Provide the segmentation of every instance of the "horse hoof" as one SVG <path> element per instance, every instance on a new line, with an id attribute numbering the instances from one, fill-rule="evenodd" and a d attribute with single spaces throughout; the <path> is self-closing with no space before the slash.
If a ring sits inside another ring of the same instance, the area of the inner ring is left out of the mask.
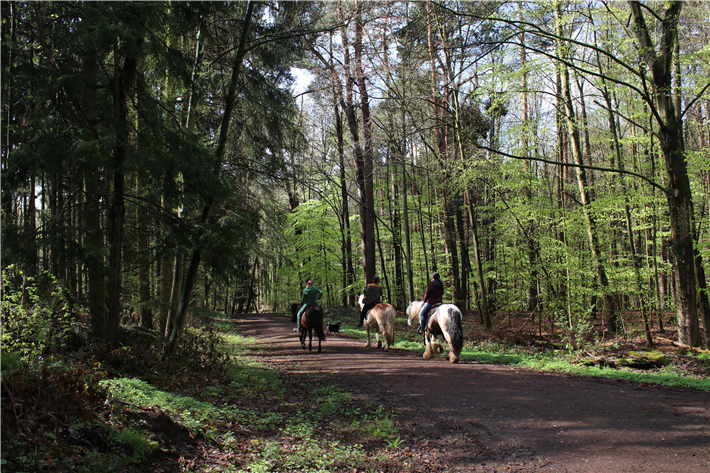
<path id="1" fill-rule="evenodd" d="M 382 347 L 382 343 L 380 342 L 378 342 L 377 347 L 379 349 L 383 348 Z"/>

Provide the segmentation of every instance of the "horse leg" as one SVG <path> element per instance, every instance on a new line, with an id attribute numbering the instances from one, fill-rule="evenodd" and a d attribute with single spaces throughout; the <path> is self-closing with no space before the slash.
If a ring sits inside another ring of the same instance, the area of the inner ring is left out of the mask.
<path id="1" fill-rule="evenodd" d="M 425 359 L 429 359 L 433 357 L 432 345 L 429 339 L 430 334 L 429 336 L 428 330 L 424 335 L 425 341 L 425 351 L 423 355 L 424 360 Z"/>
<path id="2" fill-rule="evenodd" d="M 452 348 L 452 342 L 448 333 L 449 332 L 444 332 L 444 337 L 447 342 L 449 346 L 449 349 L 445 357 L 445 359 L 450 361 L 451 363 L 455 363 L 459 360 L 455 353 L 453 353 Z M 443 351 L 443 346 L 442 349 Z"/>
<path id="3" fill-rule="evenodd" d="M 301 344 L 302 349 L 305 349 L 305 340 L 306 334 L 305 329 L 301 326 L 298 328 L 300 329 L 299 340 Z"/>
<path id="4" fill-rule="evenodd" d="M 443 334 L 444 338 L 449 345 L 449 349 L 446 356 L 446 360 L 448 360 L 452 363 L 457 363 L 460 358 L 458 353 L 454 350 L 454 344 L 452 339 L 452 335 L 449 330 L 450 330 L 450 326 L 443 330 Z M 442 349 L 443 352 L 443 346 Z"/>
<path id="5" fill-rule="evenodd" d="M 384 325 L 380 327 L 383 340 L 384 340 L 383 349 L 384 351 L 388 351 L 390 347 L 390 346 L 386 331 L 386 327 Z M 378 344 L 379 346 L 379 341 Z"/>
<path id="6" fill-rule="evenodd" d="M 382 348 L 382 342 L 379 337 L 379 333 L 376 331 L 375 330 L 375 335 L 377 343 L 377 348 L 380 349 Z"/>
<path id="7" fill-rule="evenodd" d="M 367 340 L 366 347 L 370 347 L 371 346 L 371 342 L 370 333 L 369 323 L 365 322 L 368 324 L 365 326 L 366 330 Z"/>
<path id="8" fill-rule="evenodd" d="M 308 350 L 311 351 L 312 351 L 312 329 L 311 327 L 308 331 L 309 339 L 309 345 Z"/>

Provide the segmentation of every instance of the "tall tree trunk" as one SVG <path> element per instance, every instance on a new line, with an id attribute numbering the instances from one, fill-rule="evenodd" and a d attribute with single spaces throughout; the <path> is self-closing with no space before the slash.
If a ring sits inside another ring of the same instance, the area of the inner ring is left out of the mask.
<path id="1" fill-rule="evenodd" d="M 532 218 L 527 229 L 528 238 L 527 243 L 528 262 L 530 269 L 530 282 L 528 286 L 528 311 L 534 311 L 538 305 L 538 274 L 539 245 L 536 239 L 532 238 L 534 222 Z M 530 152 L 529 137 L 531 124 L 529 120 L 527 58 L 525 42 L 525 34 L 521 34 L 521 56 L 522 88 L 522 129 L 523 156 L 528 156 Z M 527 206 L 532 206 L 532 192 L 527 184 L 523 189 L 525 199 Z M 532 177 L 529 161 L 524 160 L 524 169 L 526 176 Z M 521 22 L 523 19 L 523 12 L 524 6 L 522 2 L 519 5 L 519 15 Z"/>
<path id="2" fill-rule="evenodd" d="M 406 307 L 404 296 L 404 280 L 403 269 L 402 246 L 401 220 L 400 211 L 400 202 L 401 196 L 398 183 L 397 167 L 394 165 L 391 171 L 391 199 L 387 199 L 390 204 L 390 208 L 392 231 L 394 260 L 395 268 L 395 284 L 394 297 L 392 301 L 393 305 L 397 308 L 402 308 Z M 395 151 L 393 146 L 390 150 Z"/>
<path id="3" fill-rule="evenodd" d="M 113 188 L 108 216 L 108 225 L 110 249 L 109 254 L 107 294 L 107 307 L 104 337 L 109 345 L 116 346 L 119 340 L 119 327 L 122 309 L 122 265 L 125 216 L 125 203 L 124 199 L 125 185 L 125 170 L 124 166 L 129 154 L 129 111 L 128 94 L 134 83 L 138 64 L 137 50 L 128 51 L 122 67 L 120 64 L 120 54 L 118 41 L 114 47 L 114 67 L 113 92 L 115 131 L 115 146 L 112 161 Z"/>
<path id="4" fill-rule="evenodd" d="M 356 11 L 354 57 L 355 76 L 360 96 L 360 105 L 362 116 L 364 146 L 362 155 L 363 159 L 363 175 L 361 204 L 362 206 L 361 217 L 364 221 L 361 232 L 363 248 L 363 263 L 366 283 L 371 281 L 376 272 L 375 218 L 374 201 L 373 152 L 369 98 L 365 76 L 362 64 L 362 2 L 355 0 Z"/>
<path id="5" fill-rule="evenodd" d="M 408 300 L 411 301 L 415 300 L 413 279 L 412 256 L 412 252 L 411 235 L 409 223 L 409 219 L 408 196 L 409 196 L 407 180 L 407 172 L 406 163 L 403 159 L 402 166 L 403 200 L 403 210 L 404 236 L 406 251 L 405 260 L 407 276 L 407 292 Z"/>
<path id="6" fill-rule="evenodd" d="M 668 188 L 666 195 L 669 206 L 672 238 L 671 247 L 674 257 L 675 292 L 678 333 L 678 341 L 691 346 L 697 345 L 700 340 L 697 299 L 698 295 L 696 278 L 700 272 L 696 268 L 696 257 L 693 238 L 693 211 L 692 196 L 685 157 L 682 123 L 676 111 L 672 88 L 672 74 L 673 52 L 678 33 L 677 29 L 683 1 L 665 2 L 666 10 L 661 20 L 662 26 L 662 34 L 658 54 L 652 39 L 642 11 L 641 2 L 629 1 L 633 20 L 633 29 L 639 42 L 639 53 L 650 73 L 653 90 L 653 98 L 649 100 L 659 126 L 658 134 L 665 161 L 668 180 Z M 702 261 L 697 262 L 702 268 Z"/>
<path id="7" fill-rule="evenodd" d="M 451 194 L 448 164 L 449 155 L 448 148 L 448 139 L 449 129 L 445 104 L 446 98 L 455 94 L 445 84 L 443 93 L 439 93 L 438 75 L 436 71 L 439 66 L 436 50 L 433 28 L 438 22 L 438 16 L 433 12 L 431 0 L 427 4 L 427 38 L 431 67 L 431 76 L 432 98 L 437 158 L 443 166 L 443 189 L 442 193 L 443 203 L 442 207 L 444 213 L 443 222 L 445 249 L 450 258 L 451 275 L 453 279 L 453 294 L 455 303 L 459 304 L 462 299 L 458 252 L 456 241 L 454 198 Z M 441 64 L 442 70 L 449 83 L 453 83 L 453 77 L 446 75 L 452 71 Z M 443 32 L 439 27 L 442 42 L 444 41 Z M 442 51 L 446 56 L 446 47 L 442 47 Z M 449 65 L 448 55 L 444 61 Z"/>
<path id="8" fill-rule="evenodd" d="M 467 187 L 466 192 L 467 207 L 471 224 L 471 240 L 473 244 L 474 259 L 480 295 L 478 299 L 480 304 L 481 317 L 486 330 L 492 330 L 491 306 L 488 299 L 487 287 L 485 281 L 479 243 L 477 218 L 473 203 Z"/>
<path id="9" fill-rule="evenodd" d="M 140 300 L 140 324 L 142 328 L 152 329 L 153 325 L 153 317 L 151 303 L 150 267 L 151 268 L 149 249 L 149 235 L 148 228 L 149 216 L 147 210 L 138 207 L 137 212 L 144 215 L 138 215 L 137 224 L 138 250 L 139 265 L 138 272 Z"/>
<path id="10" fill-rule="evenodd" d="M 227 143 L 229 128 L 237 93 L 237 84 L 246 50 L 246 45 L 250 28 L 254 1 L 248 1 L 247 8 L 237 51 L 234 60 L 230 84 L 226 99 L 215 155 L 214 175 L 219 176 Z M 171 353 L 180 337 L 187 310 L 195 285 L 201 258 L 202 249 L 199 242 L 203 233 L 198 231 L 197 244 L 192 254 L 185 278 L 174 326 L 172 327 L 168 342 L 166 346 L 166 352 Z M 200 222 L 203 226 L 208 223 L 217 198 L 212 194 L 206 202 L 201 215 Z"/>
<path id="11" fill-rule="evenodd" d="M 351 287 L 355 280 L 352 253 L 352 238 L 351 233 L 347 183 L 345 168 L 344 138 L 342 118 L 342 114 L 337 99 L 334 105 L 335 113 L 335 120 L 337 144 L 340 172 L 340 185 L 343 214 L 344 238 L 344 257 L 345 263 L 344 267 L 345 273 L 344 281 L 346 286 Z M 354 307 L 356 302 L 354 290 L 350 289 L 347 294 L 344 294 L 345 301 L 344 305 Z M 337 86 L 338 93 L 334 94 L 336 98 L 342 95 L 339 85 L 335 83 L 334 88 Z"/>
<path id="12" fill-rule="evenodd" d="M 158 324 L 158 331 L 161 336 L 165 336 L 166 332 L 166 327 L 170 310 L 172 281 L 174 257 L 169 253 L 162 255 L 160 262 L 160 308 Z"/>
<path id="13" fill-rule="evenodd" d="M 88 295 L 92 332 L 95 337 L 104 338 L 104 332 L 106 312 L 106 293 L 104 261 L 103 255 L 104 241 L 101 228 L 100 191 L 101 171 L 94 154 L 86 157 L 82 174 L 85 200 L 84 209 L 84 244 L 88 254 L 86 264 L 88 271 L 88 282 L 89 288 Z M 82 100 L 85 115 L 92 121 L 97 114 L 96 91 L 96 82 L 98 67 L 96 61 L 96 51 L 91 37 L 87 35 L 84 39 L 83 81 Z M 91 139 L 91 132 L 86 130 L 86 140 Z"/>
<path id="14" fill-rule="evenodd" d="M 609 285 L 606 272 L 599 249 L 596 220 L 590 212 L 589 208 L 591 201 L 588 191 L 588 186 L 581 146 L 579 128 L 574 107 L 572 103 L 569 72 L 566 63 L 568 57 L 567 52 L 569 45 L 563 38 L 565 38 L 562 26 L 561 7 L 559 1 L 556 5 L 556 16 L 558 43 L 558 48 L 561 60 L 560 65 L 562 91 L 562 97 L 573 159 L 577 165 L 577 182 L 579 188 L 592 257 L 604 303 L 604 316 L 609 330 L 613 332 L 617 330 L 617 318 L 614 298 L 609 292 Z"/>
<path id="15" fill-rule="evenodd" d="M 618 177 L 624 198 L 625 219 L 626 223 L 629 247 L 633 264 L 636 287 L 636 291 L 640 301 L 642 320 L 644 324 L 644 332 L 648 346 L 653 346 L 654 344 L 651 334 L 646 308 L 644 292 L 642 288 L 641 267 L 640 255 L 637 254 L 636 247 L 633 236 L 633 229 L 628 194 L 624 180 L 624 176 L 620 174 Z M 610 94 L 607 87 L 606 81 L 603 80 L 603 88 L 602 93 L 605 99 L 607 107 L 610 130 L 612 135 L 611 148 L 613 154 L 616 158 L 618 169 L 623 172 L 624 168 L 623 161 L 623 157 L 617 131 L 616 123 L 613 113 L 613 106 Z"/>

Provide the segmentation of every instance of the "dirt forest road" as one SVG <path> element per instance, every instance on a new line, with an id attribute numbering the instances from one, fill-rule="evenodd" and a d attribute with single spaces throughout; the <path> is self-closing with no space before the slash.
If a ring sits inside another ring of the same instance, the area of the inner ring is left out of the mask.
<path id="1" fill-rule="evenodd" d="M 710 392 L 537 372 L 503 366 L 465 362 L 450 364 L 445 359 L 423 360 L 419 354 L 395 349 L 388 352 L 365 347 L 365 341 L 343 336 L 327 336 L 322 353 L 302 351 L 289 317 L 282 314 L 241 314 L 234 316 L 242 332 L 257 337 L 264 348 L 263 360 L 288 376 L 304 376 L 316 383 L 332 384 L 372 402 L 395 410 L 400 431 L 407 434 L 407 445 L 441 467 L 429 471 L 482 471 L 615 472 L 710 472 Z"/>

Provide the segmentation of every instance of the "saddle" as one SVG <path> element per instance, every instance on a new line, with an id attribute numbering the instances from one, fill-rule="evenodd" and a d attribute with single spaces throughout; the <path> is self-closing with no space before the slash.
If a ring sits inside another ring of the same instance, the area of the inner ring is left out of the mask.
<path id="1" fill-rule="evenodd" d="M 429 319 L 429 318 L 439 306 L 443 304 L 443 302 L 441 303 L 437 303 L 433 305 L 427 314 L 427 319 Z"/>

